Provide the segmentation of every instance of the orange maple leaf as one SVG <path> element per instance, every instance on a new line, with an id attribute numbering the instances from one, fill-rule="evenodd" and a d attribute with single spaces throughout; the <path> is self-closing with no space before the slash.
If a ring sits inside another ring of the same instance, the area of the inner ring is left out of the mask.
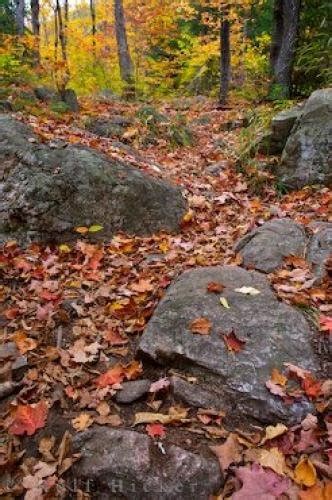
<path id="1" fill-rule="evenodd" d="M 24 435 L 26 432 L 28 436 L 33 435 L 37 429 L 44 427 L 47 417 L 48 411 L 48 407 L 44 401 L 40 401 L 39 403 L 32 405 L 19 405 L 16 409 L 14 414 L 14 418 L 9 428 L 9 433 L 15 435 Z"/>
<path id="2" fill-rule="evenodd" d="M 192 333 L 197 334 L 203 335 L 207 335 L 211 332 L 212 324 L 210 320 L 206 318 L 201 317 L 194 320 L 190 323 L 190 329 Z"/>
<path id="3" fill-rule="evenodd" d="M 152 424 L 147 424 L 146 429 L 148 435 L 153 438 L 158 437 L 164 437 L 166 434 L 165 428 L 162 424 L 156 423 Z"/>
<path id="4" fill-rule="evenodd" d="M 123 369 L 122 365 L 118 364 L 111 368 L 106 372 L 98 377 L 95 382 L 98 387 L 103 388 L 117 384 L 121 383 L 124 379 L 125 375 L 124 369 Z"/>

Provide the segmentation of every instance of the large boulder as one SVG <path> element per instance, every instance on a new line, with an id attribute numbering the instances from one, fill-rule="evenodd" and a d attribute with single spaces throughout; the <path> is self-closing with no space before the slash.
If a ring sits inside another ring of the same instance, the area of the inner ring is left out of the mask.
<path id="1" fill-rule="evenodd" d="M 246 267 L 256 269 L 263 272 L 270 273 L 281 266 L 284 258 L 290 255 L 294 255 L 304 257 L 307 240 L 304 228 L 287 217 L 283 219 L 274 219 L 253 230 L 238 241 L 235 247 L 235 251 L 240 253 L 243 259 L 243 263 Z"/>
<path id="2" fill-rule="evenodd" d="M 305 397 L 294 400 L 292 404 L 286 403 L 281 397 L 270 394 L 265 384 L 269 379 L 274 368 L 283 371 L 285 362 L 295 364 L 314 373 L 319 370 L 319 365 L 312 348 L 313 333 L 309 324 L 303 315 L 296 309 L 278 301 L 264 275 L 254 271 L 248 271 L 238 267 L 228 266 L 204 268 L 187 271 L 169 288 L 167 294 L 159 304 L 142 337 L 139 347 L 140 354 L 149 358 L 162 365 L 175 368 L 177 372 L 197 378 L 198 390 L 204 389 L 210 395 L 205 400 L 212 406 L 225 408 L 229 424 L 234 426 L 243 424 L 247 419 L 267 423 L 281 421 L 288 423 L 300 421 L 311 408 L 311 404 Z M 190 328 L 192 321 L 199 318 L 207 318 L 212 325 L 209 335 L 193 334 Z M 224 336 L 233 333 L 236 337 L 244 342 L 242 350 L 234 354 L 226 348 Z M 210 282 L 217 282 L 225 287 L 222 293 L 228 304 L 228 308 L 221 304 L 219 294 L 209 293 L 207 289 Z M 243 287 L 252 287 L 260 292 L 256 295 L 247 295 L 238 290 Z"/>
<path id="3" fill-rule="evenodd" d="M 123 498 L 133 500 L 153 500 L 157 499 L 166 500 L 190 499 L 206 500 L 211 494 L 216 494 L 222 485 L 222 480 L 218 462 L 213 458 L 206 458 L 173 445 L 164 445 L 163 449 L 158 448 L 151 439 L 145 434 L 127 430 L 96 428 L 75 436 L 72 447 L 81 454 L 81 459 L 73 465 L 72 472 L 74 478 L 83 484 L 89 481 L 90 489 L 95 498 L 102 500 L 113 498 Z"/>
<path id="4" fill-rule="evenodd" d="M 301 115 L 291 132 L 282 155 L 281 163 L 277 171 L 280 182 L 287 188 L 295 189 L 312 184 L 324 184 L 328 186 L 332 184 L 332 159 L 331 155 L 332 147 L 332 88 L 314 91 L 304 106 L 304 107 Z"/>
<path id="5" fill-rule="evenodd" d="M 319 278 L 323 278 L 326 272 L 326 263 L 328 259 L 332 257 L 332 223 L 324 222 L 311 223 L 310 228 L 313 232 L 311 239 L 307 248 L 306 259 L 312 264 L 315 275 Z"/>
<path id="6" fill-rule="evenodd" d="M 281 154 L 286 144 L 287 140 L 296 121 L 302 116 L 303 107 L 298 105 L 279 113 L 272 119 L 271 126 L 271 131 L 262 138 L 259 145 L 259 151 L 266 154 L 272 154 L 274 155 Z"/>
<path id="7" fill-rule="evenodd" d="M 31 130 L 8 116 L 1 116 L 0 121 L 0 158 L 6 158 L 7 166 L 0 182 L 0 239 L 13 238 L 20 240 L 63 241 L 72 239 L 78 236 L 74 229 L 78 226 L 102 225 L 104 229 L 94 236 L 101 238 L 108 238 L 118 231 L 124 231 L 130 234 L 147 235 L 161 230 L 176 231 L 185 212 L 186 205 L 179 188 L 172 186 L 166 182 L 152 177 L 122 162 L 113 160 L 89 148 L 69 145 L 56 149 L 38 143 Z"/>

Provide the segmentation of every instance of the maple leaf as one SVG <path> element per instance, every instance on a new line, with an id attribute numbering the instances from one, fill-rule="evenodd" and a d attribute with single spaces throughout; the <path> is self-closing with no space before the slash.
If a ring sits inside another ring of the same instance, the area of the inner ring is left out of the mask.
<path id="1" fill-rule="evenodd" d="M 147 424 L 146 429 L 148 435 L 153 438 L 158 437 L 162 438 L 165 437 L 166 433 L 166 429 L 165 428 L 162 424 L 154 423 L 150 424 Z"/>
<path id="2" fill-rule="evenodd" d="M 281 386 L 285 386 L 287 382 L 287 377 L 282 374 L 278 369 L 274 368 L 272 371 L 271 375 L 271 379 L 270 379 L 273 383 Z"/>
<path id="3" fill-rule="evenodd" d="M 222 471 L 224 471 L 233 463 L 237 463 L 242 460 L 242 456 L 241 452 L 242 448 L 239 443 L 236 434 L 230 433 L 226 440 L 222 445 L 216 446 L 212 446 L 210 447 L 213 452 L 217 457 L 219 461 L 220 465 Z"/>
<path id="4" fill-rule="evenodd" d="M 142 372 L 143 370 L 142 363 L 138 361 L 135 360 L 123 367 L 123 371 L 127 379 L 130 380 L 136 379 Z"/>
<path id="5" fill-rule="evenodd" d="M 277 426 L 267 426 L 265 430 L 265 435 L 261 441 L 259 445 L 263 445 L 266 441 L 271 440 L 283 434 L 288 431 L 288 428 L 283 424 L 279 423 L 275 425 Z"/>
<path id="6" fill-rule="evenodd" d="M 77 418 L 72 419 L 72 424 L 75 430 L 79 431 L 83 431 L 85 430 L 93 424 L 93 419 L 90 414 L 86 413 L 81 413 L 81 414 L 76 417 Z"/>
<path id="7" fill-rule="evenodd" d="M 138 283 L 135 283 L 130 286 L 130 288 L 134 291 L 139 293 L 143 293 L 151 291 L 154 289 L 154 285 L 152 284 L 150 280 L 145 279 L 141 279 Z"/>
<path id="8" fill-rule="evenodd" d="M 316 470 L 314 466 L 311 461 L 307 457 L 303 457 L 298 463 L 294 471 L 294 480 L 297 484 L 302 485 L 309 487 L 313 486 L 317 480 L 317 475 Z"/>
<path id="9" fill-rule="evenodd" d="M 13 339 L 20 353 L 20 354 L 24 354 L 29 351 L 34 350 L 37 346 L 38 345 L 36 340 L 28 337 L 27 336 L 24 332 L 20 331 L 18 331 L 13 335 Z"/>
<path id="10" fill-rule="evenodd" d="M 119 346 L 127 344 L 130 340 L 126 337 L 123 337 L 119 332 L 117 329 L 112 329 L 110 330 L 104 334 L 104 339 L 108 342 L 113 346 Z"/>
<path id="11" fill-rule="evenodd" d="M 321 381 L 317 381 L 312 375 L 308 374 L 302 381 L 301 385 L 304 390 L 306 394 L 309 398 L 314 399 L 318 397 L 321 393 L 322 383 Z"/>
<path id="12" fill-rule="evenodd" d="M 24 435 L 26 432 L 28 436 L 33 435 L 37 429 L 44 427 L 47 417 L 48 411 L 48 407 L 44 401 L 40 401 L 39 403 L 31 405 L 18 405 L 14 414 L 13 420 L 9 428 L 9 433 L 16 435 Z"/>
<path id="13" fill-rule="evenodd" d="M 258 463 L 263 466 L 271 469 L 278 474 L 283 475 L 285 471 L 286 467 L 285 456 L 278 450 L 279 449 L 275 447 L 268 450 L 260 450 L 260 454 L 258 459 Z"/>
<path id="14" fill-rule="evenodd" d="M 207 335 L 211 332 L 212 324 L 210 320 L 206 318 L 201 317 L 192 321 L 189 326 L 191 332 L 195 334 L 206 335 Z"/>
<path id="15" fill-rule="evenodd" d="M 223 339 L 227 348 L 229 352 L 237 353 L 242 351 L 246 343 L 246 342 L 238 338 L 233 331 L 229 334 L 223 334 Z"/>
<path id="16" fill-rule="evenodd" d="M 118 364 L 111 368 L 106 372 L 105 373 L 100 375 L 95 381 L 96 385 L 100 388 L 104 388 L 108 386 L 110 386 L 121 383 L 124 379 L 125 377 L 125 373 L 122 365 Z"/>
<path id="17" fill-rule="evenodd" d="M 216 282 L 209 282 L 207 286 L 207 291 L 210 293 L 220 293 L 224 290 L 225 286 L 220 283 Z"/>
<path id="18" fill-rule="evenodd" d="M 291 485 L 290 480 L 281 476 L 270 470 L 264 470 L 259 464 L 254 464 L 251 466 L 244 466 L 236 470 L 236 477 L 242 481 L 242 489 L 232 495 L 232 500 L 241 500 L 256 499 L 273 500 L 280 497 L 282 495 L 287 492 Z"/>
<path id="19" fill-rule="evenodd" d="M 287 395 L 283 389 L 282 387 L 275 383 L 270 380 L 268 380 L 265 384 L 267 388 L 271 393 L 271 394 L 285 398 L 287 397 Z"/>

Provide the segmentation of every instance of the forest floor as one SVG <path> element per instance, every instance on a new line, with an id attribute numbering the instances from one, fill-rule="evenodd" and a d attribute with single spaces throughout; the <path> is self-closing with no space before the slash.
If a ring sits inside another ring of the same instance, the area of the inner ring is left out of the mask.
<path id="1" fill-rule="evenodd" d="M 110 139 L 99 138 L 82 129 L 84 118 L 108 113 L 133 117 L 140 104 L 98 102 L 85 99 L 79 118 L 69 114 L 62 117 L 47 114 L 46 108 L 38 116 L 22 113 L 19 118 L 30 123 L 44 140 L 61 140 L 90 146 L 158 177 L 168 179 L 182 187 L 188 199 L 190 208 L 183 221 L 181 233 L 174 235 L 163 233 L 146 238 L 118 235 L 103 245 L 92 245 L 83 238 L 78 243 L 49 247 L 34 244 L 23 250 L 14 242 L 6 243 L 0 254 L 0 311 L 1 343 L 14 342 L 22 356 L 27 357 L 27 368 L 19 392 L 0 401 L 0 496 L 11 498 L 30 491 L 31 496 L 42 489 L 45 498 L 55 498 L 54 489 L 77 458 L 64 449 L 68 435 L 82 431 L 94 424 L 132 428 L 137 412 L 147 411 L 168 414 L 171 407 L 186 416 L 184 424 L 180 420 L 168 425 L 137 425 L 134 430 L 151 435 L 156 442 L 176 444 L 188 449 L 201 450 L 224 443 L 229 436 L 222 414 L 190 408 L 179 408 L 164 383 L 147 401 L 139 401 L 125 407 L 117 404 L 110 398 L 115 388 L 96 388 L 95 380 L 103 372 L 109 359 L 122 365 L 128 379 L 145 378 L 155 381 L 171 376 L 170 370 L 153 366 L 134 357 L 140 335 L 169 284 L 184 270 L 200 266 L 241 263 L 241 257 L 233 252 L 234 243 L 249 230 L 274 217 L 289 217 L 306 226 L 313 221 L 327 221 L 332 197 L 328 188 L 310 187 L 286 194 L 279 192 L 270 173 L 257 173 L 254 161 L 250 157 L 242 168 L 238 167 L 238 152 L 242 128 L 224 131 L 224 124 L 242 119 L 248 111 L 248 103 L 233 102 L 227 110 L 219 110 L 211 100 L 193 100 L 189 108 L 180 111 L 193 129 L 195 140 L 192 146 L 172 148 L 166 139 L 158 136 L 154 144 L 142 149 L 140 138 L 146 131 L 144 124 L 131 126 L 124 140 L 139 151 L 141 158 L 115 146 Z M 288 497 L 314 500 L 331 498 L 331 432 L 332 420 L 327 417 L 327 385 L 322 378 L 310 396 L 318 411 L 318 421 L 313 417 L 303 426 L 269 428 L 263 447 L 273 455 L 275 448 L 285 462 L 284 475 L 291 480 Z M 326 318 L 332 315 L 328 278 L 319 285 L 306 286 L 313 275 L 304 259 L 295 258 L 285 261 L 283 268 L 267 276 L 280 299 L 300 308 L 316 322 L 324 338 L 331 328 Z M 251 463 L 245 453 L 235 459 L 234 443 L 228 439 L 227 449 L 219 452 L 234 454 L 234 464 L 225 469 L 226 482 L 220 498 L 229 498 L 240 485 L 235 473 L 237 466 Z M 236 435 L 247 450 L 257 445 L 266 432 L 264 428 L 250 428 L 245 421 Z M 157 106 L 166 116 L 175 117 L 179 111 L 170 101 Z M 221 163 L 220 173 L 211 175 L 208 166 Z M 0 382 L 5 377 L 10 367 L 0 366 Z M 271 161 L 261 156 L 256 156 L 256 162 Z M 25 415 L 17 416 L 18 410 L 24 407 Z M 41 468 L 46 472 L 43 476 L 35 472 Z M 280 471 L 275 463 L 270 468 Z"/>

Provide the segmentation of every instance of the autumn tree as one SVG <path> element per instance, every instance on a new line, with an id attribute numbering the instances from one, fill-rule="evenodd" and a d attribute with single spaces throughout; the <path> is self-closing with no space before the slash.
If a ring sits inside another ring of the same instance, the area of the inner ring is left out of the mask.
<path id="1" fill-rule="evenodd" d="M 272 35 L 271 52 L 270 58 L 273 77 L 273 83 L 275 91 L 273 93 L 279 98 L 289 98 L 291 91 L 292 73 L 296 50 L 299 31 L 299 27 L 301 0 L 274 0 L 273 21 L 274 23 Z"/>
<path id="2" fill-rule="evenodd" d="M 123 4 L 123 0 L 114 0 L 114 10 L 115 26 L 118 55 L 120 70 L 121 78 L 128 86 L 132 86 L 134 82 L 134 70 L 132 60 L 130 55 L 127 37 L 126 23 Z"/>

